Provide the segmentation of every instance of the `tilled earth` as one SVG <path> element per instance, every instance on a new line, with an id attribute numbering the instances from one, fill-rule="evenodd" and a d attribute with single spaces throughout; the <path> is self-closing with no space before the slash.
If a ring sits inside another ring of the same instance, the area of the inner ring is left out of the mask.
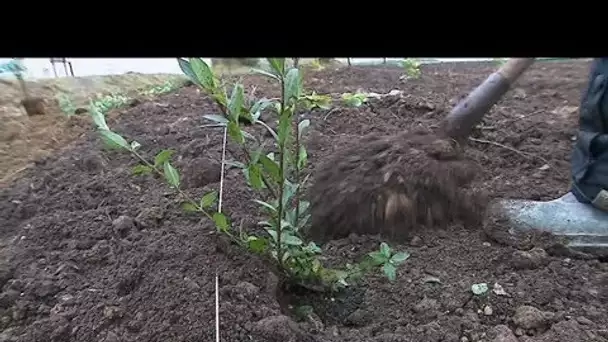
<path id="1" fill-rule="evenodd" d="M 102 150 L 99 140 L 92 132 L 87 138 L 38 163 L 36 168 L 0 193 L 0 220 L 2 242 L 0 272 L 0 341 L 164 341 L 212 341 L 215 337 L 215 275 L 219 275 L 222 341 L 493 341 L 497 342 L 608 341 L 607 263 L 554 255 L 529 242 L 524 251 L 489 239 L 478 226 L 453 226 L 448 229 L 418 230 L 410 241 L 394 248 L 412 253 L 392 284 L 378 273 L 367 278 L 360 285 L 332 298 L 293 296 L 277 290 L 277 279 L 263 263 L 221 242 L 208 222 L 182 213 L 169 189 L 152 177 L 132 177 L 129 170 L 136 162 L 126 155 Z M 473 187 L 489 192 L 491 196 L 548 200 L 568 191 L 569 158 L 577 123 L 577 106 L 588 74 L 588 61 L 565 63 L 541 63 L 533 67 L 477 128 L 466 155 L 483 170 Z M 433 130 L 451 107 L 493 71 L 494 64 L 457 64 L 424 66 L 420 80 L 400 81 L 400 68 L 348 68 L 307 73 L 306 89 L 335 94 L 361 90 L 384 93 L 399 89 L 404 95 L 374 99 L 360 108 L 341 108 L 304 114 L 313 121 L 307 144 L 313 168 L 319 161 L 370 133 L 391 134 L 423 128 Z M 151 155 L 164 147 L 174 149 L 176 164 L 181 168 L 188 192 L 198 196 L 219 186 L 222 129 L 205 127 L 201 115 L 218 113 L 210 101 L 191 87 L 130 108 L 111 123 L 116 131 L 143 144 L 142 152 Z M 245 228 L 259 221 L 239 171 L 227 170 L 224 189 L 224 210 Z M 379 246 L 379 237 L 352 235 L 322 246 L 332 262 L 348 262 Z M 256 96 L 275 97 L 277 89 L 260 77 L 245 78 L 247 86 L 257 85 Z M 311 305 L 315 311 L 303 320 L 289 314 L 289 306 Z M 489 283 L 490 290 L 484 298 L 472 297 L 470 287 L 477 283 Z"/>

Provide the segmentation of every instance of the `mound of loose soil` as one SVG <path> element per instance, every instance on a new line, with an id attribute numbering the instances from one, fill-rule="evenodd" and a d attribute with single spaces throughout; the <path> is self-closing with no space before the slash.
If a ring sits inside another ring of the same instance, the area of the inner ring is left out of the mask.
<path id="1" fill-rule="evenodd" d="M 413 132 L 391 136 L 370 135 L 361 139 L 350 147 L 332 156 L 316 169 L 314 183 L 310 191 L 312 222 L 310 234 L 315 241 L 347 237 L 350 233 L 369 234 L 381 234 L 395 240 L 411 239 L 415 234 L 414 229 L 442 226 L 461 220 L 473 224 L 480 224 L 484 211 L 482 197 L 465 189 L 474 177 L 476 169 L 474 164 L 464 161 L 458 148 L 452 142 L 424 132 Z"/>
<path id="2" fill-rule="evenodd" d="M 219 276 L 222 341 L 468 341 L 571 342 L 608 340 L 607 265 L 599 261 L 554 256 L 533 242 L 524 247 L 489 240 L 476 224 L 454 222 L 444 229 L 420 229 L 406 242 L 391 247 L 411 253 L 392 284 L 378 272 L 341 294 L 288 293 L 277 289 L 277 279 L 262 262 L 221 242 L 208 221 L 181 212 L 176 197 L 153 177 L 132 177 L 129 170 L 137 163 L 128 156 L 103 150 L 97 137 L 90 133 L 68 150 L 37 162 L 37 166 L 0 193 L 1 252 L 0 257 L 0 341 L 210 341 L 214 339 L 215 276 Z M 491 196 L 551 199 L 568 190 L 568 162 L 578 117 L 569 108 L 577 105 L 587 74 L 587 62 L 537 64 L 491 112 L 476 133 L 463 158 L 478 165 L 479 175 L 468 186 L 473 190 L 487 190 Z M 304 113 L 313 123 L 308 141 L 311 171 L 323 166 L 329 156 L 346 149 L 368 134 L 387 136 L 405 132 L 432 131 L 451 106 L 493 71 L 493 65 L 428 65 L 420 79 L 401 83 L 399 68 L 355 68 L 307 74 L 306 86 L 322 93 L 361 89 L 382 93 L 398 88 L 408 96 L 373 100 L 359 108 L 338 108 L 329 115 L 324 112 Z M 218 187 L 216 163 L 221 155 L 222 129 L 200 128 L 202 113 L 217 113 L 216 108 L 193 88 L 186 88 L 128 110 L 111 125 L 118 131 L 142 144 L 142 153 L 152 155 L 164 147 L 174 149 L 176 163 L 188 178 L 186 191 L 195 197 Z M 222 206 L 235 223 L 247 230 L 261 220 L 239 170 L 227 170 Z M 379 247 L 380 237 L 352 235 L 323 244 L 328 264 L 345 264 Z M 259 84 L 256 96 L 277 97 L 277 89 L 259 77 L 246 77 L 246 85 Z M 488 296 L 472 297 L 471 284 L 488 283 Z M 399 145 L 384 150 L 409 152 L 413 146 Z M 431 163 L 428 153 L 422 160 Z"/>

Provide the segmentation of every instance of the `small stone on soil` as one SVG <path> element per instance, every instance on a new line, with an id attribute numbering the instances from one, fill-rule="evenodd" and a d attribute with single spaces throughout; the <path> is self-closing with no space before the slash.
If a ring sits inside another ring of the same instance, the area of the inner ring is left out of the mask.
<path id="1" fill-rule="evenodd" d="M 549 262 L 547 253 L 544 249 L 538 248 L 534 248 L 529 251 L 515 251 L 512 256 L 512 264 L 514 268 L 522 270 L 525 269 L 536 269 L 547 264 Z"/>
<path id="2" fill-rule="evenodd" d="M 550 312 L 544 312 L 534 307 L 525 305 L 517 308 L 515 313 L 513 317 L 513 321 L 515 324 L 517 326 L 524 329 L 534 329 L 547 327 L 553 320 L 555 315 Z"/>
<path id="3" fill-rule="evenodd" d="M 121 215 L 112 222 L 112 226 L 114 231 L 118 236 L 122 237 L 126 237 L 129 233 L 135 226 L 135 221 L 130 217 L 125 215 Z"/>

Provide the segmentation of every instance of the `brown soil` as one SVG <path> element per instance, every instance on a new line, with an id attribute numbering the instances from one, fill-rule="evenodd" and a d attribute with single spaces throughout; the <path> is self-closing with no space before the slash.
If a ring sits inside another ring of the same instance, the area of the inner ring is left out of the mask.
<path id="1" fill-rule="evenodd" d="M 32 166 L 35 160 L 52 154 L 83 134 L 90 125 L 86 116 L 67 116 L 60 107 L 58 99 L 63 96 L 70 100 L 77 114 L 82 114 L 84 108 L 88 108 L 90 99 L 100 95 L 119 94 L 132 97 L 140 97 L 142 91 L 154 86 L 161 86 L 168 82 L 176 83 L 185 81 L 181 75 L 132 73 L 121 75 L 78 77 L 66 77 L 27 81 L 27 90 L 33 98 L 25 101 L 23 91 L 17 80 L 0 79 L 0 187 L 8 184 L 27 168 Z"/>
<path id="2" fill-rule="evenodd" d="M 68 151 L 41 160 L 19 180 L 1 192 L 0 221 L 2 232 L 0 323 L 3 329 L 0 341 L 212 341 L 214 337 L 214 290 L 216 273 L 220 279 L 220 309 L 222 341 L 505 341 L 515 342 L 608 341 L 607 264 L 597 261 L 551 256 L 532 242 L 525 250 L 487 240 L 479 225 L 455 223 L 441 229 L 415 230 L 415 236 L 394 248 L 410 252 L 412 256 L 399 270 L 397 282 L 391 283 L 379 274 L 366 278 L 361 284 L 331 298 L 278 291 L 276 278 L 263 263 L 221 242 L 208 222 L 182 214 L 169 190 L 150 177 L 134 178 L 128 172 L 135 163 L 129 156 L 101 151 L 99 139 L 90 133 Z M 577 119 L 575 110 L 587 76 L 588 62 L 537 64 L 490 113 L 465 152 L 469 161 L 482 171 L 469 187 L 487 190 L 491 196 L 551 199 L 568 190 L 568 162 Z M 321 93 L 363 90 L 385 93 L 398 88 L 409 96 L 381 98 L 357 109 L 338 108 L 328 115 L 318 111 L 305 114 L 314 123 L 308 141 L 313 169 L 334 152 L 345 150 L 367 134 L 396 134 L 404 132 L 433 131 L 452 105 L 492 72 L 494 65 L 464 65 L 425 66 L 422 79 L 400 83 L 400 69 L 356 68 L 307 73 L 307 87 Z M 111 124 L 116 130 L 141 143 L 145 154 L 167 147 L 176 150 L 177 165 L 184 170 L 195 165 L 200 174 L 184 171 L 189 192 L 198 196 L 218 185 L 216 161 L 221 158 L 222 130 L 201 127 L 201 113 L 217 113 L 212 103 L 193 88 L 184 89 L 128 110 Z M 239 172 L 233 169 L 226 174 L 224 208 L 234 221 L 250 227 L 260 220 Z M 380 238 L 351 234 L 323 245 L 329 263 L 348 262 L 379 246 Z M 483 282 L 503 288 L 483 298 L 472 298 L 470 285 Z M 258 85 L 257 96 L 276 97 L 276 89 L 258 77 L 247 77 L 245 82 Z M 406 147 L 390 147 L 394 154 Z M 515 148 L 516 153 L 495 143 Z"/>

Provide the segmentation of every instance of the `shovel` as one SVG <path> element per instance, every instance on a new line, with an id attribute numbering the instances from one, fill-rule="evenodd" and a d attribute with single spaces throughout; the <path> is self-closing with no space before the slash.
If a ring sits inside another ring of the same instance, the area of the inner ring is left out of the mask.
<path id="1" fill-rule="evenodd" d="M 534 62 L 534 58 L 518 58 L 509 60 L 475 89 L 446 116 L 438 133 L 419 133 L 414 131 L 390 136 L 369 135 L 337 152 L 317 167 L 314 182 L 309 190 L 312 221 L 309 237 L 317 241 L 345 237 L 351 233 L 388 235 L 392 238 L 401 238 L 417 226 L 439 226 L 458 220 L 475 224 L 479 222 L 487 204 L 475 196 L 461 190 L 462 186 L 470 182 L 475 172 L 460 156 L 459 146 L 463 146 L 472 130 L 489 110 L 500 100 L 513 84 Z"/>
<path id="2" fill-rule="evenodd" d="M 520 231 L 530 231 L 534 230 L 549 232 L 557 236 L 565 237 L 568 241 L 568 247 L 599 255 L 608 255 L 608 213 L 596 208 L 591 205 L 579 202 L 571 192 L 559 198 L 547 202 L 512 199 L 504 199 L 496 200 L 489 206 L 488 210 L 493 216 L 502 218 L 507 221 L 507 226 Z M 491 108 L 534 61 L 534 59 L 527 58 L 523 59 L 511 59 L 496 72 L 489 77 L 464 100 L 456 106 L 446 118 L 444 124 L 444 131 L 447 136 L 461 142 L 469 136 L 473 127 L 478 124 L 485 114 Z"/>

